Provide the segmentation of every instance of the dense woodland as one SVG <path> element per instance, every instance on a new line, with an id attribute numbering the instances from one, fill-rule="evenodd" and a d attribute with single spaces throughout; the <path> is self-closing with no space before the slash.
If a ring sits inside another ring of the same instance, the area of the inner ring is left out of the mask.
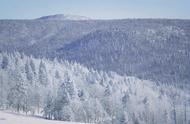
<path id="1" fill-rule="evenodd" d="M 48 16 L 50 20 L 46 17 L 40 19 L 28 20 L 0 20 L 0 51 L 7 52 L 19 51 L 28 55 L 32 55 L 39 58 L 44 57 L 51 59 L 57 58 L 61 60 L 63 59 L 72 62 L 76 62 L 88 67 L 98 70 L 102 70 L 107 72 L 112 71 L 116 72 L 121 75 L 128 75 L 137 77 L 141 79 L 150 80 L 154 82 L 159 82 L 176 85 L 182 88 L 190 87 L 190 63 L 189 65 L 190 57 L 190 20 L 154 19 L 134 19 L 112 20 L 80 20 L 76 21 L 68 20 L 60 20 L 54 17 Z M 54 18 L 54 20 L 50 19 Z"/>
<path id="2" fill-rule="evenodd" d="M 43 58 L 39 59 L 16 52 L 12 53 L 0 53 L 0 108 L 6 110 L 33 115 L 40 115 L 47 119 L 68 121 L 85 122 L 109 124 L 190 124 L 190 94 L 188 90 L 182 89 L 170 84 L 156 83 L 152 81 L 144 80 L 128 76 L 122 76 L 114 72 L 110 72 L 99 71 L 89 68 L 87 68 L 77 63 L 72 63 L 55 59 L 54 60 L 50 60 Z"/>

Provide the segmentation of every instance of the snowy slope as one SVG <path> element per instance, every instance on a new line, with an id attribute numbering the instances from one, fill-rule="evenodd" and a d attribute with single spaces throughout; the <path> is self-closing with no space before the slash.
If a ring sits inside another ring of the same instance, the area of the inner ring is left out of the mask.
<path id="1" fill-rule="evenodd" d="M 46 59 L 37 59 L 16 53 L 11 55 L 4 53 L 0 54 L 0 55 L 0 98 L 0 107 L 4 108 L 8 108 L 15 111 L 34 113 L 34 115 L 38 115 L 38 105 L 40 105 L 42 110 L 40 114 L 45 118 L 68 121 L 75 122 L 80 122 L 110 124 L 110 123 L 119 124 L 124 121 L 130 124 L 137 122 L 141 124 L 173 124 L 173 121 L 177 121 L 181 124 L 186 124 L 182 122 L 190 122 L 190 98 L 189 91 L 179 89 L 174 86 L 159 84 L 151 81 L 138 79 L 137 77 L 122 76 L 112 72 L 107 73 L 102 71 L 98 71 L 88 68 L 76 63 L 70 63 L 66 61 L 59 62 L 55 59 L 53 62 Z M 18 105 L 23 107 L 18 109 Z"/>
<path id="2" fill-rule="evenodd" d="M 83 124 L 81 123 L 74 123 L 70 122 L 56 121 L 41 119 L 43 118 L 31 117 L 22 115 L 11 113 L 0 111 L 0 124 Z"/>

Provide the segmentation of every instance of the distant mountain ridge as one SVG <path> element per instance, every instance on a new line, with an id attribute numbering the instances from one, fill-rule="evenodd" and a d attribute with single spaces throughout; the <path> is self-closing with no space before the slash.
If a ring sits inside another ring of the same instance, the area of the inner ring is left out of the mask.
<path id="1" fill-rule="evenodd" d="M 38 20 L 90 20 L 90 18 L 88 17 L 76 15 L 62 14 L 57 14 L 55 15 L 43 16 L 39 18 L 36 19 Z"/>

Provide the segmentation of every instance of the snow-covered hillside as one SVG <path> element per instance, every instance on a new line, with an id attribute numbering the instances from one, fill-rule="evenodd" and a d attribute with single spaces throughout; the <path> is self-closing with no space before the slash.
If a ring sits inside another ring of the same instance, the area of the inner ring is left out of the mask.
<path id="1" fill-rule="evenodd" d="M 56 16 L 52 16 L 44 17 L 44 19 L 24 20 L 0 20 L 0 51 L 9 52 L 20 51 L 28 55 L 34 55 L 35 57 L 58 58 L 79 63 L 88 67 L 109 72 L 109 71 L 113 71 L 122 75 L 128 75 L 137 77 L 142 79 L 171 84 L 176 84 L 182 88 L 190 88 L 190 63 L 189 65 L 190 57 L 190 20 L 178 20 L 156 19 L 137 19 L 115 20 L 89 20 L 83 21 L 79 20 L 75 21 L 69 20 L 60 20 L 65 17 L 61 15 Z M 48 20 L 52 18 L 58 20 Z"/>
<path id="2" fill-rule="evenodd" d="M 139 26 L 132 29 L 111 29 L 102 31 L 98 31 L 90 33 L 82 38 L 74 42 L 65 45 L 61 48 L 57 50 L 57 55 L 59 58 L 63 58 L 70 61 L 76 61 L 85 65 L 85 66 L 92 67 L 96 69 L 107 71 L 113 71 L 118 73 L 122 75 L 125 74 L 138 77 L 142 79 L 148 79 L 157 82 L 182 85 L 180 86 L 185 87 L 189 86 L 190 90 L 190 76 L 188 76 L 190 73 L 190 68 L 189 64 L 190 60 L 190 43 L 188 37 L 184 30 L 174 26 L 157 26 L 157 28 L 152 28 L 150 25 L 150 28 L 141 28 Z"/>
<path id="3" fill-rule="evenodd" d="M 6 112 L 0 111 L 0 124 L 83 124 L 81 123 L 76 123 L 68 122 L 58 121 L 46 120 L 38 117 L 26 116 L 16 113 Z"/>
<path id="4" fill-rule="evenodd" d="M 93 69 L 85 67 L 76 63 L 70 63 L 66 61 L 59 61 L 57 60 L 51 61 L 47 59 L 36 59 L 32 57 L 25 56 L 24 54 L 14 53 L 15 54 L 0 53 L 0 106 L 2 109 L 6 109 L 18 112 L 22 112 L 31 115 L 41 114 L 44 118 L 56 120 L 91 123 L 110 124 L 110 123 L 117 124 L 150 124 L 187 124 L 190 120 L 190 98 L 189 91 L 182 90 L 172 85 L 161 84 L 146 80 L 141 80 L 135 77 L 121 76 L 114 72 L 97 71 Z"/>

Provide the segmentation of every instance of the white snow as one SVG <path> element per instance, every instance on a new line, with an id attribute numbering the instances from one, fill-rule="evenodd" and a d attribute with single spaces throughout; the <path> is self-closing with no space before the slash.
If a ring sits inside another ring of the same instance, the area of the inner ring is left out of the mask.
<path id="1" fill-rule="evenodd" d="M 0 124 L 83 124 L 81 123 L 68 122 L 58 121 L 52 120 L 48 120 L 41 118 L 29 116 L 21 115 L 13 113 L 0 111 Z"/>
<path id="2" fill-rule="evenodd" d="M 41 20 L 90 20 L 90 18 L 83 16 L 75 15 L 61 14 L 58 14 L 54 15 L 44 16 L 37 19 Z"/>

